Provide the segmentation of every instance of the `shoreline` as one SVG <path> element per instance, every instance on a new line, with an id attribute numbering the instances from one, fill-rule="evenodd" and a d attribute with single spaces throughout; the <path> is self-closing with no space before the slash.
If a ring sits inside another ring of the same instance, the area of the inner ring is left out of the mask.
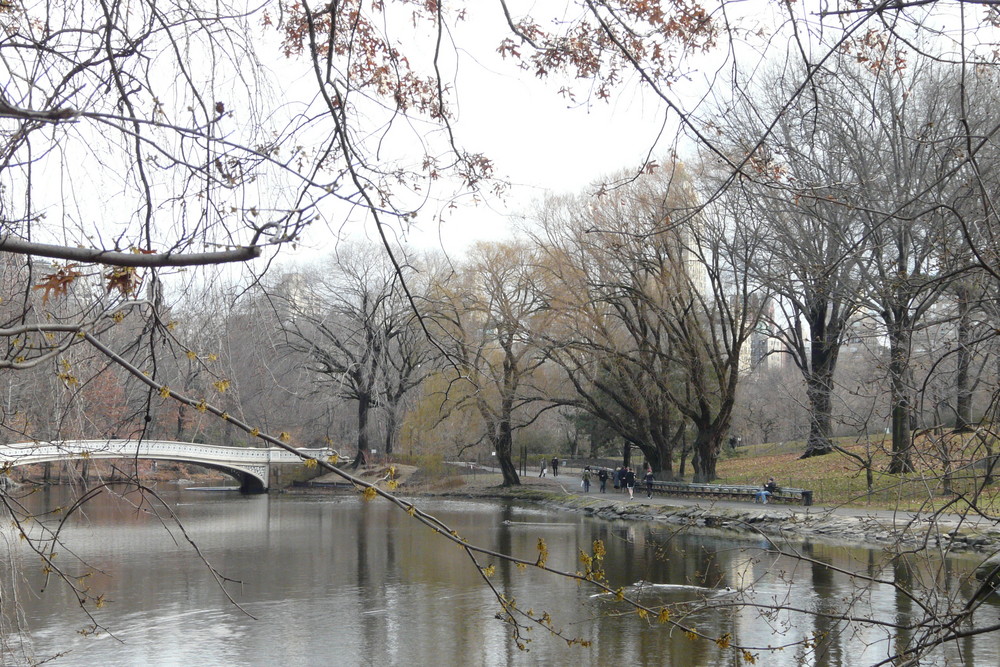
<path id="1" fill-rule="evenodd" d="M 609 488 L 607 492 L 574 493 L 561 483 L 575 484 L 578 480 L 570 475 L 557 478 L 524 477 L 522 486 L 511 488 L 496 484 L 498 475 L 462 475 L 462 486 L 441 486 L 404 480 L 395 493 L 407 496 L 494 499 L 504 499 L 535 503 L 558 510 L 576 512 L 607 520 L 635 520 L 728 531 L 742 535 L 760 534 L 790 542 L 833 541 L 880 547 L 897 546 L 905 550 L 936 549 L 944 552 L 973 551 L 988 554 L 1000 551 L 1000 525 L 983 517 L 894 511 L 877 509 L 795 505 L 772 503 L 765 505 L 729 500 L 694 499 L 656 496 L 649 500 L 638 487 L 632 501 Z M 324 492 L 302 485 L 296 492 Z"/>
<path id="2" fill-rule="evenodd" d="M 955 551 L 978 551 L 987 552 L 1000 548 L 1000 528 L 992 525 L 986 530 L 971 526 L 959 518 L 939 517 L 934 519 L 901 512 L 888 518 L 875 510 L 860 510 L 855 514 L 835 513 L 831 508 L 813 507 L 808 509 L 785 505 L 734 507 L 730 503 L 712 502 L 703 504 L 677 505 L 667 499 L 661 504 L 650 504 L 643 499 L 631 501 L 607 501 L 570 496 L 542 503 L 562 510 L 579 512 L 607 520 L 636 520 L 729 531 L 742 535 L 759 534 L 792 542 L 802 542 L 818 540 L 844 542 L 868 546 L 898 545 L 907 548 L 940 548 Z"/>

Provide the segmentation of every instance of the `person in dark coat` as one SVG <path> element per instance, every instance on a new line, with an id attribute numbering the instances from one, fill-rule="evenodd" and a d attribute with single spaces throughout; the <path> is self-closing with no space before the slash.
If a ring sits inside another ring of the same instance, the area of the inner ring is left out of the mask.
<path id="1" fill-rule="evenodd" d="M 551 466 L 553 478 L 558 476 L 558 464 L 559 462 L 557 457 L 553 457 L 551 460 Z"/>
<path id="2" fill-rule="evenodd" d="M 598 472 L 598 479 L 600 482 L 600 492 L 605 494 L 606 490 L 606 486 L 609 476 L 607 468 L 601 468 Z"/>
<path id="3" fill-rule="evenodd" d="M 652 494 L 653 486 L 654 476 L 651 468 L 647 468 L 644 476 L 644 480 L 646 488 L 648 498 L 652 498 Z"/>
<path id="4" fill-rule="evenodd" d="M 623 472 L 621 466 L 616 466 L 613 475 L 613 485 L 616 490 L 621 489 L 622 484 L 622 476 Z"/>
<path id="5" fill-rule="evenodd" d="M 623 484 L 629 493 L 630 499 L 634 499 L 634 489 L 636 482 L 636 476 L 634 471 L 630 467 L 626 467 L 623 478 Z"/>

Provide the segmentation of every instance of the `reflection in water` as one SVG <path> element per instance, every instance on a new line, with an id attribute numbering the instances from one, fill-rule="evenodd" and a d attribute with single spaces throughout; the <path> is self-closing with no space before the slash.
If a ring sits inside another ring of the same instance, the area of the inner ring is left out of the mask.
<path id="1" fill-rule="evenodd" d="M 31 557 L 22 549 L 18 570 L 27 574 L 18 590 L 32 644 L 25 659 L 5 648 L 3 664 L 26 664 L 63 652 L 51 665 L 221 665 L 244 664 L 526 665 L 545 664 L 602 665 L 635 664 L 688 665 L 736 664 L 736 654 L 709 640 L 693 640 L 678 628 L 640 620 L 633 610 L 591 588 L 499 562 L 490 581 L 522 610 L 549 614 L 564 637 L 589 639 L 589 647 L 571 646 L 536 629 L 524 653 L 510 640 L 511 628 L 495 618 L 501 608 L 463 551 L 384 502 L 363 503 L 352 497 L 261 496 L 178 492 L 168 498 L 204 555 L 222 575 L 240 581 L 225 588 L 251 617 L 234 607 L 179 533 L 165 530 L 155 515 L 103 498 L 68 526 L 67 541 L 89 568 L 63 561 L 68 571 L 91 571 L 90 586 L 106 593 L 109 604 L 93 613 L 116 637 L 77 635 L 88 623 L 65 588 L 51 584 L 40 596 L 41 574 L 26 567 Z M 969 592 L 969 562 L 899 558 L 885 566 L 880 552 L 816 544 L 801 546 L 802 560 L 774 554 L 769 543 L 639 522 L 611 522 L 505 503 L 429 500 L 420 504 L 471 541 L 534 562 L 540 537 L 546 542 L 551 567 L 578 571 L 580 551 L 590 553 L 597 538 L 605 543 L 608 583 L 654 607 L 669 605 L 674 620 L 713 639 L 727 633 L 769 665 L 868 665 L 886 657 L 911 636 L 873 623 L 833 618 L 847 611 L 861 618 L 909 623 L 923 606 L 958 601 Z M 925 664 L 998 664 L 1000 638 L 989 635 L 968 638 Z M 11 600 L 10 577 L 3 578 L 4 602 Z M 893 582 L 917 592 L 913 598 L 899 593 Z M 769 654 L 765 648 L 784 644 L 789 650 Z M 997 604 L 991 601 L 984 614 L 996 616 Z M 798 644 L 804 637 L 816 640 L 808 648 Z"/>

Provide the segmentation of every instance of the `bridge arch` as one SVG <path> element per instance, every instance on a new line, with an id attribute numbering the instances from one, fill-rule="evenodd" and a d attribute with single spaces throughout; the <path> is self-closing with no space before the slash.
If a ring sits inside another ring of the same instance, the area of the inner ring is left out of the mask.
<path id="1" fill-rule="evenodd" d="M 71 440 L 52 442 L 37 442 L 0 445 L 0 467 L 14 467 L 36 463 L 73 460 L 130 459 L 166 460 L 196 464 L 228 474 L 238 480 L 243 493 L 265 493 L 269 488 L 271 465 L 278 464 L 300 463 L 306 458 L 326 459 L 332 452 L 326 449 L 299 449 L 296 454 L 280 448 L 247 448 L 161 440 Z"/>

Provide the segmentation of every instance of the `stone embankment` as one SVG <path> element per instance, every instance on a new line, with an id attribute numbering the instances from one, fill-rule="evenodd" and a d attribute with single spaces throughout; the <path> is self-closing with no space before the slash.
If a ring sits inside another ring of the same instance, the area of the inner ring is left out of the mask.
<path id="1" fill-rule="evenodd" d="M 931 514 L 859 508 L 773 504 L 762 505 L 738 501 L 665 497 L 656 495 L 649 500 L 639 488 L 632 500 L 617 491 L 581 493 L 576 491 L 578 476 L 572 474 L 540 479 L 534 475 L 522 477 L 521 487 L 507 488 L 499 486 L 499 475 L 465 475 L 458 485 L 435 486 L 422 484 L 409 478 L 413 471 L 401 465 L 402 494 L 491 498 L 505 498 L 538 503 L 559 509 L 579 512 L 609 520 L 645 520 L 680 526 L 692 526 L 799 541 L 825 540 L 863 545 L 913 549 L 929 548 L 953 551 L 977 551 L 987 555 L 1000 554 L 1000 522 L 973 515 Z"/>
<path id="2" fill-rule="evenodd" d="M 573 477 L 557 479 L 529 477 L 523 478 L 521 487 L 505 488 L 497 485 L 497 476 L 469 476 L 457 487 L 405 483 L 403 494 L 491 498 L 504 498 L 536 503 L 562 510 L 579 512 L 607 520 L 630 520 L 660 522 L 671 525 L 698 527 L 744 535 L 760 535 L 785 541 L 834 541 L 838 544 L 855 544 L 868 547 L 879 546 L 896 551 L 932 549 L 941 552 L 977 552 L 983 560 L 976 568 L 976 576 L 996 588 L 1000 586 L 1000 521 L 976 515 L 932 514 L 858 508 L 812 506 L 808 507 L 774 504 L 760 505 L 743 502 L 684 499 L 658 496 L 648 499 L 638 490 L 634 499 L 626 499 L 622 493 L 574 493 L 575 481 Z"/>
<path id="3" fill-rule="evenodd" d="M 548 505 L 611 520 L 642 520 L 759 534 L 786 540 L 831 540 L 868 545 L 896 545 L 905 548 L 939 548 L 948 547 L 952 550 L 977 550 L 987 552 L 1000 550 L 1000 525 L 987 519 L 946 514 L 934 516 L 909 512 L 896 512 L 850 508 L 803 507 L 771 504 L 761 505 L 743 503 L 706 501 L 691 503 L 674 499 L 657 499 L 652 501 L 639 497 L 631 501 L 591 495 L 565 495 L 549 494 L 542 502 Z"/>

